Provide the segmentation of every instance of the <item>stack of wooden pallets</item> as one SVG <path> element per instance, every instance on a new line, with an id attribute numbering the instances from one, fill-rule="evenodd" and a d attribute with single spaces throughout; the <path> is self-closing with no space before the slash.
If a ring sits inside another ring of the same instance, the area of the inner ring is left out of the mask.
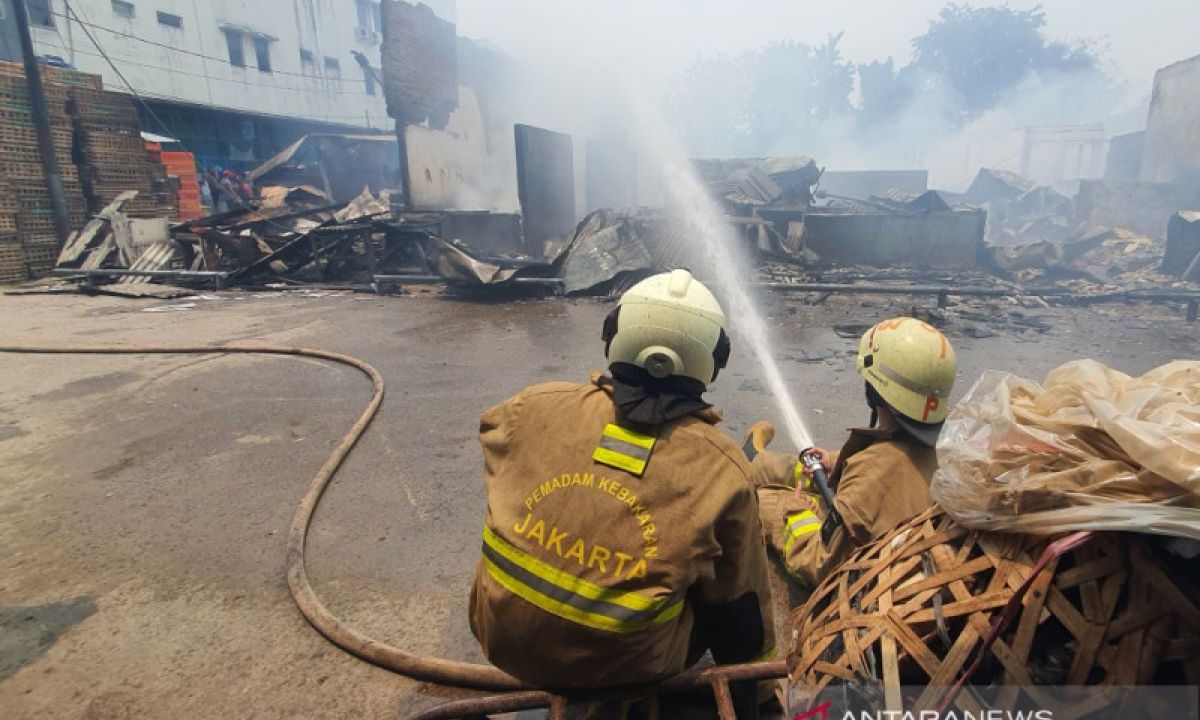
<path id="1" fill-rule="evenodd" d="M 73 88 L 69 91 L 67 107 L 74 122 L 77 153 L 83 185 L 91 207 L 94 212 L 106 206 L 124 191 L 135 190 L 139 193 L 136 199 L 126 206 L 125 213 L 135 217 L 176 217 L 178 200 L 176 192 L 167 176 L 166 168 L 150 156 L 142 138 L 134 99 L 130 95 L 91 88 Z"/>
<path id="2" fill-rule="evenodd" d="M 49 270 L 57 257 L 58 243 L 49 192 L 42 166 L 23 67 L 13 63 L 0 63 L 0 176 L 3 180 L 0 215 L 0 280 L 12 281 Z M 51 120 L 51 135 L 55 148 L 72 226 L 80 227 L 86 221 L 86 204 L 80 179 L 72 159 L 73 138 L 71 120 L 67 113 L 68 96 L 72 89 L 78 87 L 100 87 L 100 77 L 57 68 L 44 67 L 43 74 L 45 93 Z"/>
<path id="3" fill-rule="evenodd" d="M 8 185 L 7 181 L 0 181 L 0 283 L 18 282 L 29 278 L 18 230 L 18 217 L 20 206 Z"/>

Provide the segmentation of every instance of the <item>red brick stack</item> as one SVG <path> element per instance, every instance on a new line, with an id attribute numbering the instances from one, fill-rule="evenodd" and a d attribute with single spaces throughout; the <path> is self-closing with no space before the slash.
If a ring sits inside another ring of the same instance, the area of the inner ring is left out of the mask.
<path id="1" fill-rule="evenodd" d="M 202 217 L 204 213 L 201 202 L 200 190 L 194 155 L 190 152 L 174 151 L 163 151 L 159 154 L 168 174 L 178 179 L 178 212 L 177 216 L 180 221 L 192 220 Z"/>

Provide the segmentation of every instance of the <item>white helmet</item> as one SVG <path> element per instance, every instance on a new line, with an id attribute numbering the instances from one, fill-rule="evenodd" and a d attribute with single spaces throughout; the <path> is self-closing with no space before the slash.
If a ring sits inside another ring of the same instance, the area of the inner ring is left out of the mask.
<path id="1" fill-rule="evenodd" d="M 719 303 L 710 291 L 688 271 L 681 269 L 652 276 L 636 284 L 623 295 L 616 309 L 606 318 L 602 337 L 606 344 L 606 356 L 610 363 L 627 363 L 642 368 L 655 378 L 682 376 L 699 381 L 706 390 L 727 361 L 730 347 L 725 330 L 725 315 Z"/>

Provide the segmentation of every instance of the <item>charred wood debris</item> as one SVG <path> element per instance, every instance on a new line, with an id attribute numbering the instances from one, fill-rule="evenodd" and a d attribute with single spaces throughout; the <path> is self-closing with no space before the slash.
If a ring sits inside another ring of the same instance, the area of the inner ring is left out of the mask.
<path id="1" fill-rule="evenodd" d="M 792 158 L 696 161 L 697 171 L 757 259 L 755 283 L 761 288 L 792 294 L 803 302 L 823 302 L 833 292 L 936 296 L 939 309 L 956 297 L 1002 298 L 1019 307 L 1136 300 L 1171 301 L 1195 319 L 1200 291 L 1200 213 L 1183 208 L 1170 218 L 1161 237 L 1124 228 L 1096 226 L 1078 211 L 1072 198 L 1006 171 L 982 169 L 965 194 L 896 188 L 864 199 L 822 193 L 821 170 L 810 158 Z M 333 203 L 315 186 L 272 188 L 267 202 L 162 228 L 139 228 L 122 210 L 138 193 L 124 192 L 71 236 L 61 251 L 53 274 L 87 292 L 170 297 L 205 287 L 255 289 L 314 287 L 394 293 L 429 283 L 460 292 L 615 295 L 651 272 L 682 266 L 702 267 L 684 225 L 668 211 L 644 208 L 602 209 L 586 215 L 569 236 L 547 243 L 542 257 L 533 257 L 522 239 L 519 216 L 504 213 L 406 210 L 392 207 L 387 190 L 374 194 L 367 188 L 350 202 Z"/>

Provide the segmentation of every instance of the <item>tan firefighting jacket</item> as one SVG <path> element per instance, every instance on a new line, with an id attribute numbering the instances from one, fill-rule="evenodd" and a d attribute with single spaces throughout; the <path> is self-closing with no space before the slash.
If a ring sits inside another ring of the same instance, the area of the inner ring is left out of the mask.
<path id="1" fill-rule="evenodd" d="M 752 463 L 751 478 L 759 493 L 767 541 L 783 560 L 790 573 L 805 586 L 814 586 L 856 549 L 928 508 L 933 503 L 927 487 L 937 466 L 935 449 L 895 436 L 891 430 L 855 429 L 837 456 L 830 480 L 836 491 L 834 503 L 843 520 L 827 543 L 822 540 L 820 531 L 824 513 L 815 491 L 802 493 L 799 499 L 787 484 L 794 484 L 796 457 L 770 452 L 761 453 Z"/>
<path id="2" fill-rule="evenodd" d="M 604 380 L 596 373 L 591 384 L 550 383 L 533 386 L 482 414 L 480 436 L 484 454 L 487 506 L 481 558 L 470 599 L 470 625 L 490 661 L 521 680 L 545 687 L 598 687 L 659 680 L 674 675 L 699 659 L 705 648 L 691 643 L 696 616 L 709 606 L 741 601 L 761 615 L 762 643 L 753 653 L 767 655 L 774 647 L 767 563 L 754 490 L 748 481 L 748 462 L 737 446 L 714 426 L 720 416 L 711 410 L 669 421 L 651 435 L 620 427 Z"/>

